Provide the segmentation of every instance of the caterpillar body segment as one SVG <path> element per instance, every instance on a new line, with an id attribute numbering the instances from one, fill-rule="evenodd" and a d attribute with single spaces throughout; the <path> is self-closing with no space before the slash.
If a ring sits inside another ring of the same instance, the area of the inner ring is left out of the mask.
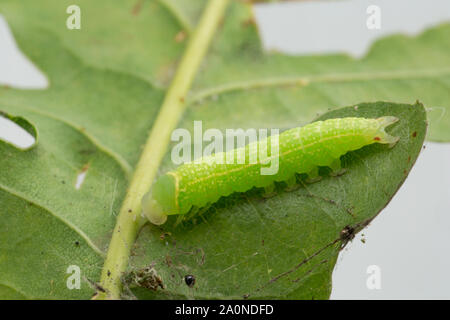
<path id="1" fill-rule="evenodd" d="M 392 147 L 398 141 L 399 137 L 394 137 L 385 132 L 385 128 L 399 120 L 395 117 L 386 116 L 377 119 L 357 118 L 340 118 L 314 122 L 303 127 L 290 129 L 275 137 L 271 136 L 266 139 L 250 143 L 243 148 L 235 149 L 201 158 L 192 162 L 181 165 L 174 171 L 169 172 L 157 179 L 150 191 L 144 196 L 142 204 L 143 212 L 152 223 L 159 225 L 165 222 L 168 215 L 185 214 L 189 212 L 193 206 L 200 208 L 217 201 L 220 197 L 229 195 L 234 192 L 244 192 L 254 187 L 263 187 L 268 194 L 272 190 L 274 182 L 287 181 L 289 187 L 293 185 L 293 179 L 297 173 L 306 173 L 310 182 L 316 181 L 320 178 L 317 167 L 324 166 L 330 167 L 335 175 L 342 174 L 342 169 L 340 163 L 340 157 L 346 153 L 374 143 L 387 144 Z M 278 171 L 272 175 L 261 175 L 261 168 L 267 166 L 267 161 L 274 157 L 278 157 Z M 236 160 L 238 152 L 244 152 L 245 161 L 229 163 L 222 161 L 230 157 Z M 278 139 L 278 153 L 274 155 L 270 151 L 274 138 Z M 260 158 L 260 149 L 265 151 L 269 158 Z M 252 163 L 248 159 L 258 159 Z"/>

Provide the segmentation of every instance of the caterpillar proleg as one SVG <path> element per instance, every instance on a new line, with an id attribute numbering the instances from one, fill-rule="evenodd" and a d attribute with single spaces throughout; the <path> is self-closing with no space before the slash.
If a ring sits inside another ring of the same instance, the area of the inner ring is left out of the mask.
<path id="1" fill-rule="evenodd" d="M 339 173 L 341 169 L 340 157 L 350 151 L 356 150 L 374 143 L 389 144 L 392 148 L 399 139 L 385 132 L 386 127 L 396 122 L 398 118 L 391 116 L 386 116 L 375 119 L 359 118 L 352 117 L 332 119 L 314 122 L 303 127 L 290 129 L 278 135 L 278 151 L 279 171 L 273 175 L 261 175 L 260 170 L 267 159 L 259 159 L 254 163 L 239 163 L 233 164 L 216 162 L 217 157 L 222 157 L 231 152 L 235 153 L 237 149 L 203 158 L 181 165 L 175 170 L 167 173 L 158 178 L 149 192 L 142 198 L 142 211 L 152 223 L 159 225 L 165 223 L 168 215 L 182 215 L 188 213 L 192 207 L 202 207 L 215 202 L 221 197 L 229 195 L 234 192 L 244 192 L 254 187 L 263 187 L 270 190 L 274 182 L 287 181 L 289 185 L 295 178 L 296 174 L 304 173 L 308 174 L 309 179 L 313 181 L 318 179 L 318 167 L 323 166 L 330 167 L 334 173 Z M 244 147 L 246 157 L 264 146 L 271 145 L 269 141 L 262 140 L 250 143 Z M 273 139 L 272 135 L 266 139 Z"/>

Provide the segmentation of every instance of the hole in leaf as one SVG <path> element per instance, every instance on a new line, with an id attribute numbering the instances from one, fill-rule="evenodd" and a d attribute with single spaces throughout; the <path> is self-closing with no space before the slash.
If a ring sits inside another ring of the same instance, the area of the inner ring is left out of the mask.
<path id="1" fill-rule="evenodd" d="M 36 131 L 33 125 L 23 118 L 19 117 L 13 117 L 3 113 L 0 110 L 0 139 L 20 149 L 25 150 L 30 148 L 36 144 L 37 136 Z"/>
<path id="2" fill-rule="evenodd" d="M 87 172 L 89 168 L 89 164 L 86 164 L 82 169 L 80 173 L 77 176 L 77 177 L 75 185 L 75 189 L 78 190 L 80 189 L 85 180 Z"/>
<path id="3" fill-rule="evenodd" d="M 9 28 L 7 23 L 0 14 L 0 71 L 0 84 L 16 88 L 27 89 L 44 89 L 48 87 L 48 81 L 45 75 L 21 52 L 17 45 Z"/>

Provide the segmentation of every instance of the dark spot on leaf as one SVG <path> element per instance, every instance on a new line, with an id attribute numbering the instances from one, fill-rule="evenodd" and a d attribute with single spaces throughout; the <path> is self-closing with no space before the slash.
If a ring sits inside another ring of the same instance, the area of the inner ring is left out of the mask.
<path id="1" fill-rule="evenodd" d="M 96 150 L 94 149 L 82 149 L 78 152 L 82 155 L 90 155 L 96 152 Z"/>
<path id="2" fill-rule="evenodd" d="M 382 139 L 379 137 L 374 137 L 375 142 L 376 141 L 380 141 Z"/>
<path id="3" fill-rule="evenodd" d="M 135 16 L 137 16 L 140 12 L 142 8 L 143 0 L 138 0 L 135 4 L 133 8 L 131 13 Z"/>
<path id="4" fill-rule="evenodd" d="M 414 138 L 417 136 L 417 132 L 415 130 L 412 135 L 413 139 Z"/>
<path id="5" fill-rule="evenodd" d="M 164 240 L 166 237 L 171 235 L 171 233 L 169 232 L 165 232 L 160 235 L 160 240 Z M 175 244 L 176 246 L 176 243 Z"/>
<path id="6" fill-rule="evenodd" d="M 166 263 L 168 267 L 171 267 L 172 265 L 172 259 L 170 255 L 167 255 L 165 258 Z"/>
<path id="7" fill-rule="evenodd" d="M 243 21 L 242 24 L 243 27 L 247 27 L 253 25 L 257 24 L 256 23 L 254 18 L 252 17 L 250 18 L 249 18 Z"/>
<path id="8" fill-rule="evenodd" d="M 75 241 L 75 245 L 78 246 L 80 245 L 79 241 Z"/>
<path id="9" fill-rule="evenodd" d="M 354 228 L 350 226 L 347 226 L 343 228 L 340 233 L 340 239 L 343 241 L 347 242 L 353 239 L 355 235 L 355 230 Z"/>
<path id="10" fill-rule="evenodd" d="M 82 167 L 81 172 L 85 172 L 89 169 L 90 165 L 90 163 L 87 163 Z"/>
<path id="11" fill-rule="evenodd" d="M 185 31 L 183 30 L 179 32 L 178 32 L 175 37 L 175 39 L 174 37 L 175 42 L 180 43 L 184 41 L 186 39 L 187 35 Z"/>

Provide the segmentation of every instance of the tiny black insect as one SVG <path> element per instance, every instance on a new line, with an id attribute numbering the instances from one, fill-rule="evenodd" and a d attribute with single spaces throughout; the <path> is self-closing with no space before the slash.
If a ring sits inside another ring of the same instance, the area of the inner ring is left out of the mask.
<path id="1" fill-rule="evenodd" d="M 192 275 L 186 275 L 184 278 L 186 285 L 191 288 L 195 285 L 196 280 L 194 276 Z"/>

